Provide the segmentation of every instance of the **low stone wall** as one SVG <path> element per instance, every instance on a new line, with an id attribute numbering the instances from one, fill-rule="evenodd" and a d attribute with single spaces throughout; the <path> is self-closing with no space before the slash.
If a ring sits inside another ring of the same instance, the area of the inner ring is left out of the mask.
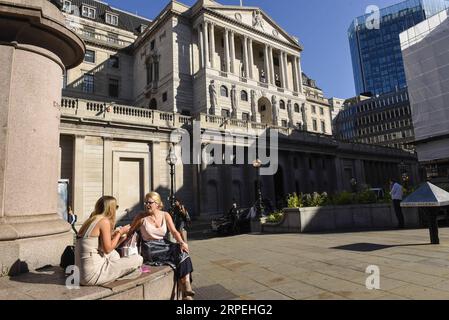
<path id="1" fill-rule="evenodd" d="M 389 228 L 395 228 L 398 223 L 392 205 L 386 204 L 373 204 L 369 205 L 330 206 L 326 207 L 314 207 L 294 209 L 283 209 L 284 216 L 282 221 L 276 224 L 268 223 L 262 224 L 262 232 L 269 233 L 296 233 L 319 232 L 347 230 L 359 230 Z M 407 228 L 415 228 L 419 227 L 419 214 L 418 209 L 408 208 L 403 208 L 403 212 L 405 219 L 405 224 Z"/>
<path id="2" fill-rule="evenodd" d="M 81 287 L 78 289 L 68 289 L 66 286 L 66 277 L 63 270 L 58 267 L 51 267 L 44 270 L 34 271 L 14 277 L 6 277 L 0 278 L 0 300 L 91 300 L 176 300 L 175 277 L 173 270 L 169 267 L 151 267 L 151 273 L 142 274 L 139 278 L 131 280 L 120 280 L 107 285 L 90 287 Z"/>

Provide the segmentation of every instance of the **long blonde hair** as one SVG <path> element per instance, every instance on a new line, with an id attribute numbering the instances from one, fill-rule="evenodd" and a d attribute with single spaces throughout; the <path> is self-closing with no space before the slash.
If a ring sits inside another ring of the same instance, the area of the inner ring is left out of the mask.
<path id="1" fill-rule="evenodd" d="M 154 201 L 154 202 L 158 204 L 159 210 L 163 210 L 164 206 L 164 205 L 161 198 L 160 194 L 156 192 L 149 192 L 145 197 L 145 199 L 146 201 L 150 199 Z"/>
<path id="2" fill-rule="evenodd" d="M 85 229 L 87 229 L 91 224 L 94 221 L 101 216 L 108 219 L 111 225 L 111 232 L 115 228 L 116 220 L 116 215 L 117 201 L 114 197 L 108 196 L 103 196 L 96 202 L 94 210 L 91 214 L 89 218 L 83 225 L 79 233 L 83 233 Z"/>

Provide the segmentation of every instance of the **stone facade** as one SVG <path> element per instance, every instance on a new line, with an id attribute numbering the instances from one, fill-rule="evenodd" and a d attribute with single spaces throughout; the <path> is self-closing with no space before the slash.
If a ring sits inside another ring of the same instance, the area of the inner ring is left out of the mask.
<path id="1" fill-rule="evenodd" d="M 279 134 L 279 169 L 276 174 L 262 177 L 262 192 L 264 197 L 276 202 L 292 192 L 335 192 L 350 188 L 349 181 L 354 177 L 360 182 L 382 187 L 390 176 L 399 174 L 398 165 L 402 160 L 414 170 L 415 159 L 412 155 L 395 150 L 338 142 L 332 139 L 330 106 L 322 91 L 301 71 L 301 53 L 303 49 L 298 40 L 287 33 L 259 8 L 221 5 L 215 1 L 201 0 L 189 7 L 172 0 L 142 33 L 125 30 L 116 32 L 130 37 L 131 45 L 115 49 L 90 36 L 86 48 L 98 51 L 93 69 L 103 69 L 94 80 L 100 82 L 93 93 L 87 93 L 72 83 L 90 71 L 88 62 L 70 73 L 61 106 L 61 178 L 70 179 L 70 202 L 81 223 L 90 214 L 97 198 L 104 194 L 113 194 L 120 204 L 119 219 L 127 222 L 140 208 L 144 194 L 152 189 L 160 192 L 166 201 L 170 188 L 169 167 L 166 162 L 173 130 L 182 128 L 191 133 L 195 133 L 195 124 L 199 124 L 201 134 L 206 130 L 218 136 L 229 134 L 235 139 L 274 130 Z M 255 203 L 256 172 L 251 164 L 254 159 L 247 157 L 244 165 L 196 164 L 176 164 L 175 193 L 187 206 L 194 217 L 207 219 L 214 215 L 223 214 L 235 200 L 241 207 L 249 207 Z M 104 79 L 115 71 L 106 66 L 107 56 L 120 56 L 120 70 L 115 70 L 123 86 L 118 97 L 105 96 Z M 231 146 L 205 136 L 199 142 L 199 148 L 208 153 L 211 147 L 225 149 Z M 97 19 L 81 18 L 78 33 L 88 24 L 100 30 L 111 27 Z M 249 141 L 237 146 L 248 153 Z M 178 158 L 182 157 L 177 146 Z"/>

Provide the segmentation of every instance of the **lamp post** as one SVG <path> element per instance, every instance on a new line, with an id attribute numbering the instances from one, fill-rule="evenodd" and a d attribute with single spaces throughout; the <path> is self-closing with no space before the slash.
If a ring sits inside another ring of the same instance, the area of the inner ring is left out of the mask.
<path id="1" fill-rule="evenodd" d="M 257 217 L 260 218 L 262 214 L 263 210 L 262 197 L 261 187 L 260 178 L 260 169 L 262 165 L 262 163 L 260 159 L 257 159 L 253 161 L 253 166 L 256 170 L 257 180 L 257 188 L 256 192 L 257 204 Z"/>
<path id="2" fill-rule="evenodd" d="M 175 169 L 174 171 L 178 158 L 177 160 L 177 158 L 174 150 L 174 146 L 173 143 L 170 147 L 170 150 L 168 155 L 166 159 L 167 164 L 170 166 L 171 187 L 170 194 L 170 203 L 171 209 L 172 211 L 175 206 L 174 186 Z"/>

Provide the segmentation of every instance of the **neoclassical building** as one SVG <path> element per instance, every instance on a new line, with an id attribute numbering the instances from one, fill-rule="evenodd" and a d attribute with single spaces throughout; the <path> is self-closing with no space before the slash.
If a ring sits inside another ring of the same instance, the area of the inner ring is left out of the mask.
<path id="1" fill-rule="evenodd" d="M 207 135 L 198 143 L 203 150 L 210 150 L 210 145 L 248 151 L 250 146 L 245 137 L 275 130 L 280 136 L 276 152 L 279 156 L 278 169 L 274 175 L 262 177 L 262 195 L 276 202 L 292 192 L 334 192 L 348 189 L 351 178 L 376 187 L 384 186 L 389 177 L 400 175 L 398 166 L 408 166 L 412 179 L 417 179 L 416 160 L 413 155 L 388 148 L 339 142 L 332 138 L 331 111 L 328 101 L 313 79 L 306 76 L 301 69 L 301 54 L 303 48 L 298 39 L 285 31 L 262 10 L 255 7 L 226 6 L 210 0 L 200 0 L 190 7 L 172 0 L 153 21 L 111 7 L 103 2 L 91 0 L 74 0 L 62 2 L 68 26 L 84 40 L 87 49 L 84 63 L 65 74 L 61 116 L 61 178 L 70 180 L 70 203 L 82 221 L 91 211 L 96 200 L 104 194 L 114 195 L 120 203 L 120 219 L 127 220 L 140 208 L 144 194 L 151 190 L 158 190 L 166 200 L 170 189 L 169 167 L 165 161 L 171 146 L 171 133 L 180 127 L 191 134 L 196 123 L 202 133 L 206 130 L 220 137 L 227 134 L 234 138 L 234 145 L 223 144 Z M 194 164 L 180 162 L 176 165 L 175 192 L 182 199 L 195 217 L 205 218 L 225 212 L 235 200 L 243 207 L 250 207 L 255 201 L 256 170 L 250 165 L 253 159 L 247 156 L 245 164 L 198 163 Z M 243 143 L 237 143 L 238 138 L 243 138 Z M 176 148 L 180 159 L 179 144 Z"/>

